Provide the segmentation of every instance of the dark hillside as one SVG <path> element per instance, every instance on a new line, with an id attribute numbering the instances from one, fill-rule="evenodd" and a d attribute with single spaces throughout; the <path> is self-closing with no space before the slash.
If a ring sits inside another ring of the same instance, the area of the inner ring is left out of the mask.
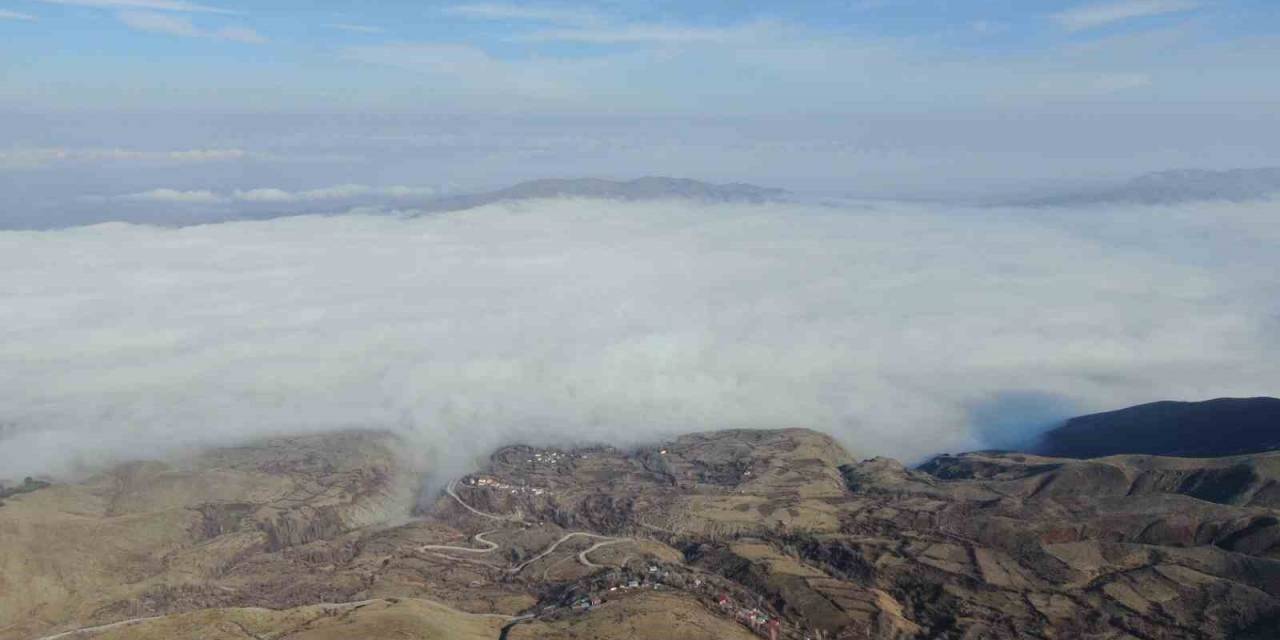
<path id="1" fill-rule="evenodd" d="M 1156 402 L 1114 411 L 1072 418 L 1061 426 L 1046 433 L 1033 451 L 1037 454 L 1056 457 L 1089 458 L 1122 454 L 1141 454 L 1192 457 L 1212 457 L 1245 454 L 1280 449 L 1280 399 L 1261 397 L 1240 399 L 1224 398 L 1200 402 Z"/>

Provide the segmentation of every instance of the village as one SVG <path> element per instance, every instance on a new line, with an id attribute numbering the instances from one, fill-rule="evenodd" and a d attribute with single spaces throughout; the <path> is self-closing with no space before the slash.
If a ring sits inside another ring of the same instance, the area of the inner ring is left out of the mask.
<path id="1" fill-rule="evenodd" d="M 585 587 L 572 586 L 561 596 L 557 603 L 543 607 L 536 616 L 544 619 L 589 612 L 614 600 L 648 590 L 672 589 L 694 594 L 711 609 L 735 621 L 759 636 L 771 640 L 823 640 L 821 632 L 807 630 L 788 624 L 779 616 L 773 614 L 765 608 L 762 598 L 714 575 L 700 573 L 680 565 L 650 564 L 636 568 L 632 566 L 609 570 L 593 576 Z"/>
<path id="2" fill-rule="evenodd" d="M 533 487 L 526 485 L 514 485 L 502 482 L 495 478 L 488 476 L 468 476 L 461 481 L 464 486 L 489 489 L 494 489 L 507 492 L 514 495 L 519 494 L 524 494 L 538 496 L 546 494 L 547 490 L 543 488 Z"/>
<path id="3" fill-rule="evenodd" d="M 825 637 L 822 632 L 803 628 L 786 620 L 769 609 L 764 598 L 721 576 L 684 564 L 647 563 L 639 560 L 625 561 L 623 566 L 607 569 L 551 594 L 528 619 L 554 619 L 588 613 L 613 601 L 648 591 L 673 590 L 695 595 L 708 609 L 736 622 L 760 637 L 772 640 L 820 640 Z M 500 454 L 505 464 L 531 470 L 563 467 L 590 456 L 585 452 L 567 452 L 555 449 L 537 449 L 530 447 L 510 447 Z M 465 477 L 459 483 L 466 487 L 516 496 L 550 496 L 550 489 L 492 475 L 478 474 Z M 739 474 L 750 478 L 751 470 L 738 470 Z M 656 452 L 665 457 L 669 451 L 662 449 Z M 467 507 L 460 497 L 453 496 Z"/>

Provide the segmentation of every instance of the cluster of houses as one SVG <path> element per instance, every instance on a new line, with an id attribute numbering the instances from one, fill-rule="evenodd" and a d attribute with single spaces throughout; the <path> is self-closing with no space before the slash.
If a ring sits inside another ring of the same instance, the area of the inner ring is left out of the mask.
<path id="1" fill-rule="evenodd" d="M 525 461 L 530 464 L 543 464 L 554 465 L 559 464 L 569 458 L 570 454 L 558 451 L 544 451 L 535 453 Z"/>
<path id="2" fill-rule="evenodd" d="M 771 617 L 766 613 L 755 607 L 748 607 L 739 605 L 727 594 L 722 594 L 717 602 L 723 612 L 731 616 L 740 623 L 750 627 L 758 634 L 767 635 L 772 640 L 778 640 L 781 622 L 777 617 Z"/>
<path id="3" fill-rule="evenodd" d="M 615 584 L 608 586 L 607 591 L 611 593 L 624 592 L 641 589 L 649 589 L 658 590 L 662 588 L 662 583 L 657 581 L 666 572 L 660 572 L 659 567 L 650 565 L 649 572 L 652 576 L 652 581 L 647 577 L 642 579 L 632 576 L 623 581 L 619 581 Z M 567 606 L 574 611 L 588 611 L 603 604 L 604 600 L 602 596 L 596 593 L 580 596 Z"/>
<path id="4" fill-rule="evenodd" d="M 479 487 L 491 489 L 504 490 L 512 494 L 528 494 L 539 496 L 547 493 L 547 489 L 536 487 L 532 487 L 525 485 L 513 485 L 502 482 L 496 478 L 488 476 L 469 476 L 463 479 L 463 485 L 474 487 Z"/>
<path id="5" fill-rule="evenodd" d="M 615 593 L 649 589 L 660 590 L 672 579 L 675 589 L 705 592 L 715 588 L 714 584 L 701 578 L 685 579 L 677 575 L 670 575 L 667 570 L 657 565 L 649 565 L 646 570 L 638 575 L 631 572 L 615 574 L 604 583 L 597 586 L 598 591 L 579 595 L 564 607 L 575 612 L 587 612 L 605 603 L 605 598 Z M 742 604 L 727 592 L 722 592 L 716 601 L 722 613 L 728 617 L 749 628 L 762 637 L 777 640 L 782 637 L 782 620 L 757 607 Z"/>

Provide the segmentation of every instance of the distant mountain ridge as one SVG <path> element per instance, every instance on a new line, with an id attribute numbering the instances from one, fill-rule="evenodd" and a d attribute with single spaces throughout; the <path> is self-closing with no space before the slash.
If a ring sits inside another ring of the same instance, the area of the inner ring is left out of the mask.
<path id="1" fill-rule="evenodd" d="M 1063 206 L 1108 203 L 1164 204 L 1204 201 L 1223 201 L 1244 202 L 1280 196 L 1280 167 L 1216 171 L 1196 169 L 1172 170 L 1146 174 L 1115 186 L 1064 194 L 1031 200 L 1022 204 L 1044 206 Z"/>
<path id="2" fill-rule="evenodd" d="M 444 197 L 428 203 L 425 207 L 427 211 L 448 211 L 468 209 L 498 202 L 545 198 L 574 197 L 634 201 L 680 198 L 708 202 L 743 202 L 758 203 L 781 199 L 788 191 L 743 183 L 715 184 L 690 179 L 650 176 L 627 181 L 592 178 L 560 179 L 543 179 L 524 182 L 495 191 Z"/>
<path id="3" fill-rule="evenodd" d="M 1191 457 L 1214 457 L 1257 453 L 1280 449 L 1280 399 L 1267 397 L 1252 398 L 1223 398 L 1200 402 L 1158 402 L 1073 418 L 1045 434 L 1031 452 L 1045 456 L 1071 458 L 1090 458 L 1126 454 L 1136 454 Z"/>

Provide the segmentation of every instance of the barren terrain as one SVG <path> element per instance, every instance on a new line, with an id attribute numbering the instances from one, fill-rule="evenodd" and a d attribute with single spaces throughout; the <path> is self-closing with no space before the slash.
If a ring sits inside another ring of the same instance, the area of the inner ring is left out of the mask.
<path id="1" fill-rule="evenodd" d="M 830 438 L 807 430 L 704 432 L 636 451 L 597 447 L 563 450 L 514 446 L 495 451 L 487 467 L 452 482 L 436 495 L 418 497 L 424 470 L 409 469 L 394 452 L 403 444 L 388 434 L 363 432 L 272 440 L 171 461 L 129 463 L 78 483 L 57 483 L 10 496 L 0 510 L 0 638 L 431 638 L 795 638 L 1273 638 L 1280 620 L 1280 452 L 1216 459 L 1121 456 L 1080 461 L 999 452 L 942 456 L 913 471 L 890 459 L 855 460 Z"/>

